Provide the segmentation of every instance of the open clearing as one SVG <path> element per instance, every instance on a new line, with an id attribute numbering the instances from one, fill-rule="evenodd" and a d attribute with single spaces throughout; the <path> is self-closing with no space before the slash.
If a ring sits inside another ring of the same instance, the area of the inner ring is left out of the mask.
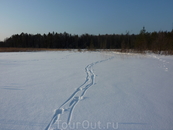
<path id="1" fill-rule="evenodd" d="M 77 129 L 82 130 L 86 129 L 91 130 L 93 129 L 98 130 L 102 129 L 112 130 L 116 129 L 121 130 L 173 130 L 173 57 L 153 54 L 135 54 L 112 52 L 94 52 L 55 51 L 43 51 L 39 52 L 10 52 L 0 53 L 0 130 L 58 130 L 62 129 L 66 130 Z"/>

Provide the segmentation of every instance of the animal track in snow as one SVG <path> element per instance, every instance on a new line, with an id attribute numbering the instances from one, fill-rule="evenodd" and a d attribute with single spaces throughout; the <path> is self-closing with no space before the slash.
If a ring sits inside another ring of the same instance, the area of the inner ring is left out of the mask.
<path id="1" fill-rule="evenodd" d="M 161 68 L 162 68 L 167 72 L 168 71 L 167 64 L 169 64 L 169 62 L 167 62 L 167 61 L 160 58 L 155 55 L 154 54 L 153 58 L 157 59 L 162 63 L 158 66 Z"/>
<path id="2" fill-rule="evenodd" d="M 110 60 L 114 58 L 113 56 L 109 58 L 104 60 L 98 61 L 95 62 L 90 64 L 85 67 L 86 78 L 83 84 L 77 88 L 67 100 L 57 109 L 56 108 L 53 116 L 50 122 L 47 126 L 45 130 L 49 130 L 56 129 L 62 130 L 59 128 L 57 128 L 56 122 L 58 122 L 63 120 L 65 121 L 67 125 L 69 125 L 71 121 L 73 112 L 75 107 L 81 100 L 85 99 L 84 96 L 89 88 L 95 84 L 95 78 L 96 76 L 93 71 L 92 67 L 96 64 Z M 62 120 L 61 119 L 62 117 Z"/>

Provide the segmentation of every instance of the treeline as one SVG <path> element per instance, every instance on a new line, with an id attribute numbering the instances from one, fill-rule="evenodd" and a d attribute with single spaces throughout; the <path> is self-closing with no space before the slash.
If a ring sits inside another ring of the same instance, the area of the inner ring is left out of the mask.
<path id="1" fill-rule="evenodd" d="M 4 42 L 0 42 L 0 47 L 9 47 L 30 48 L 51 48 L 72 49 L 121 49 L 121 51 L 130 51 L 128 50 L 140 51 L 140 52 L 148 50 L 159 53 L 163 52 L 170 53 L 168 54 L 173 53 L 173 30 L 170 32 L 165 31 L 164 33 L 163 31 L 157 32 L 151 32 L 153 33 L 146 32 L 145 28 L 143 27 L 139 34 L 129 34 L 129 32 L 120 35 L 118 34 L 95 35 L 85 34 L 78 36 L 80 35 L 72 35 L 65 32 L 63 33 L 54 33 L 54 32 L 46 34 L 40 35 L 42 34 L 37 34 L 35 35 L 24 33 L 12 35 L 10 38 L 5 38 Z"/>

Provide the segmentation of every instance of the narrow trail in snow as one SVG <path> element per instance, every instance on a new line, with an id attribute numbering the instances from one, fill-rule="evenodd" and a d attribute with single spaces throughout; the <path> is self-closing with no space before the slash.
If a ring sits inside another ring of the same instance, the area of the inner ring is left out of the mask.
<path id="1" fill-rule="evenodd" d="M 160 63 L 158 67 L 163 69 L 163 71 L 164 69 L 166 73 L 168 71 L 168 67 L 166 66 L 170 63 L 168 62 L 167 61 L 162 59 L 162 58 L 157 55 L 148 55 L 151 57 L 156 59 L 160 61 Z"/>
<path id="2" fill-rule="evenodd" d="M 93 71 L 92 67 L 97 64 L 109 60 L 113 59 L 114 58 L 113 56 L 107 59 L 98 61 L 90 64 L 85 67 L 86 77 L 86 79 L 83 84 L 79 86 L 67 100 L 57 109 L 56 109 L 54 114 L 50 122 L 46 128 L 45 130 L 61 130 L 59 122 L 64 123 L 64 122 L 68 125 L 70 124 L 72 117 L 73 112 L 76 105 L 83 99 L 85 94 L 89 88 L 95 84 L 95 78 L 96 76 Z M 58 127 L 57 125 L 58 122 Z"/>

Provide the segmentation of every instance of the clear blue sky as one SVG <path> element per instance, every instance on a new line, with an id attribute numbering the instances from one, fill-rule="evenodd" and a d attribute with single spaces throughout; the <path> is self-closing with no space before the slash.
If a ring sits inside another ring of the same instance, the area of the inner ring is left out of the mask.
<path id="1" fill-rule="evenodd" d="M 94 34 L 124 34 L 128 31 L 132 34 L 133 33 L 137 35 L 144 25 L 147 32 L 160 31 L 172 31 L 173 21 L 173 0 L 0 0 L 0 40 L 4 40 L 4 38 L 9 37 L 14 34 L 27 33 L 35 34 L 38 33 L 42 34 L 50 32 L 56 32 L 61 33 L 65 32 L 73 34 L 78 34 L 80 35 L 85 33 Z"/>

